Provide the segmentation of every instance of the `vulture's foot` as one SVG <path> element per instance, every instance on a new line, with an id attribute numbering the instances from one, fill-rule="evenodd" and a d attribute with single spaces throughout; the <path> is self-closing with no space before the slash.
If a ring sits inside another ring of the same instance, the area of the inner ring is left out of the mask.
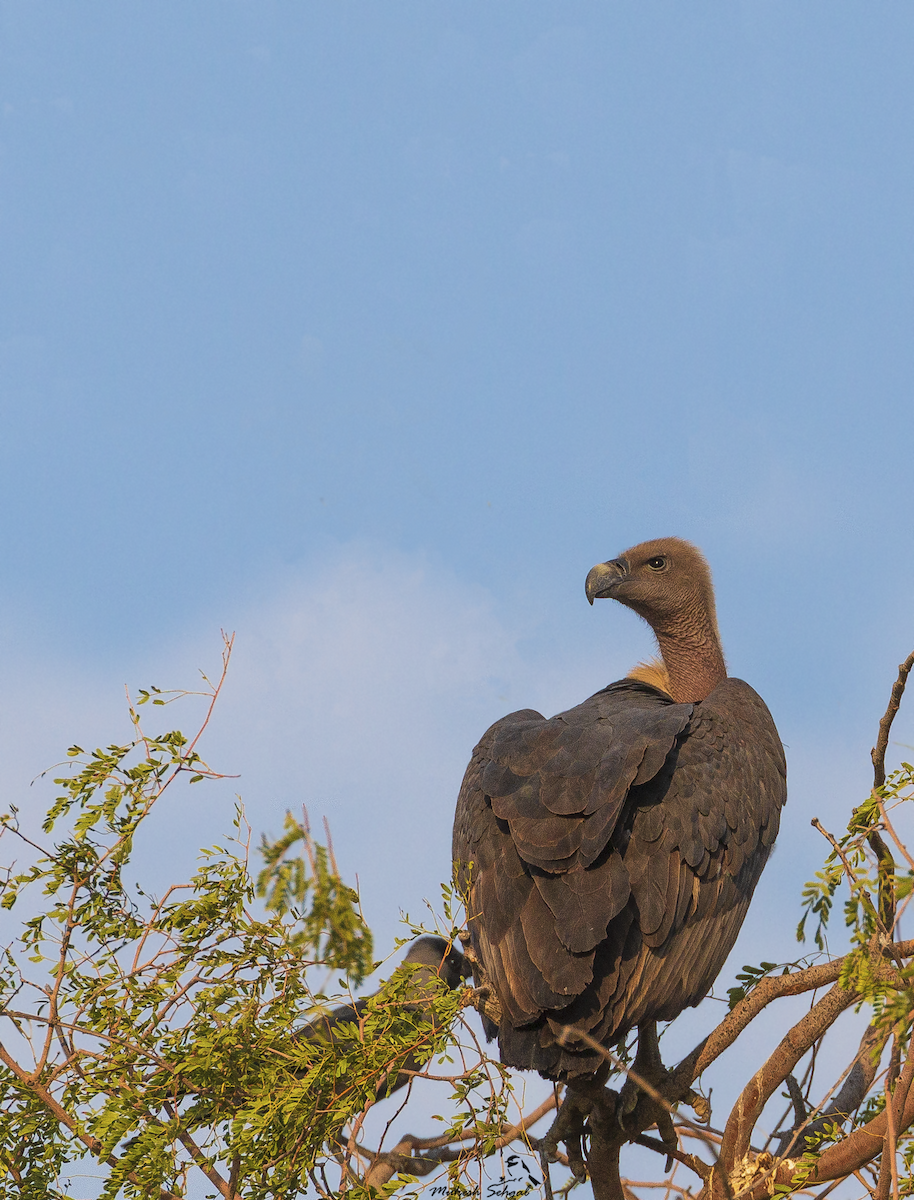
<path id="1" fill-rule="evenodd" d="M 655 1087 L 661 1086 L 666 1080 L 668 1073 L 662 1061 L 660 1052 L 656 1021 L 649 1021 L 639 1027 L 638 1043 L 633 1069 L 640 1077 Z"/>
<path id="2" fill-rule="evenodd" d="M 705 1097 L 701 1095 L 692 1088 L 683 1098 L 683 1102 L 690 1106 L 695 1114 L 698 1120 L 704 1123 L 708 1123 L 711 1118 L 711 1106 L 709 1098 Z"/>
<path id="3" fill-rule="evenodd" d="M 577 1180 L 583 1181 L 587 1175 L 582 1145 L 582 1138 L 585 1131 L 585 1122 L 592 1112 L 596 1097 L 590 1080 L 569 1083 L 565 1098 L 552 1125 L 540 1143 L 540 1151 L 548 1162 L 557 1162 L 559 1143 L 564 1143 L 567 1153 L 570 1169 Z"/>
<path id="4" fill-rule="evenodd" d="M 650 1021 L 639 1027 L 637 1052 L 630 1074 L 620 1092 L 619 1121 L 624 1130 L 627 1125 L 626 1118 L 630 1118 L 640 1106 L 645 1104 L 652 1106 L 660 1139 L 668 1151 L 675 1149 L 678 1143 L 673 1125 L 672 1114 L 665 1096 L 669 1073 L 663 1064 L 660 1054 L 656 1022 Z"/>
<path id="5" fill-rule="evenodd" d="M 651 1095 L 639 1089 L 634 1106 L 628 1118 L 622 1110 L 620 1094 L 605 1087 L 606 1071 L 600 1071 L 596 1076 L 573 1080 L 568 1083 L 564 1102 L 547 1134 L 536 1145 L 544 1163 L 556 1160 L 560 1143 L 565 1146 L 571 1171 L 577 1180 L 590 1179 L 595 1200 L 628 1200 L 620 1178 L 620 1150 L 626 1142 L 634 1140 L 640 1131 L 656 1123 L 667 1147 L 676 1145 L 668 1110 Z M 653 1084 L 649 1084 L 652 1093 L 658 1094 Z M 660 1124 L 665 1117 L 669 1129 Z"/>

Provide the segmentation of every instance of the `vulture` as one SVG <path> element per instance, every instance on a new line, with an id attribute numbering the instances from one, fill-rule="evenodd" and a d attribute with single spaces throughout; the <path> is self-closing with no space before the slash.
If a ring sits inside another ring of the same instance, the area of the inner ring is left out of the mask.
<path id="1" fill-rule="evenodd" d="M 484 1016 L 488 1036 L 497 1036 L 503 1063 L 570 1082 L 596 1074 L 604 1059 L 581 1034 L 608 1048 L 636 1029 L 656 1031 L 654 1022 L 671 1020 L 706 996 L 732 948 L 776 836 L 786 793 L 786 766 L 780 738 L 765 703 L 747 683 L 727 675 L 718 629 L 710 569 L 698 548 L 676 537 L 642 543 L 588 572 L 586 599 L 612 598 L 641 615 L 656 636 L 660 657 L 550 720 L 530 708 L 507 715 L 489 728 L 474 750 L 459 793 L 453 839 L 456 882 L 467 899 L 469 939 L 486 981 L 497 996 L 498 1025 Z"/>
<path id="2" fill-rule="evenodd" d="M 424 936 L 415 941 L 406 954 L 397 970 L 412 965 L 415 969 L 410 972 L 410 1007 L 428 1021 L 433 1021 L 434 1013 L 430 1005 L 424 1003 L 436 992 L 438 978 L 451 989 L 456 989 L 471 973 L 464 955 L 439 936 Z M 333 1042 L 341 1026 L 357 1024 L 376 993 L 370 996 L 362 997 L 353 1004 L 342 1005 L 312 1021 L 296 1034 L 296 1038 L 309 1042 Z M 380 1099 L 405 1085 L 413 1077 L 405 1071 L 419 1070 L 418 1062 L 411 1056 L 403 1065 L 407 1070 L 398 1074 L 393 1081 L 385 1080 L 377 1092 Z"/>

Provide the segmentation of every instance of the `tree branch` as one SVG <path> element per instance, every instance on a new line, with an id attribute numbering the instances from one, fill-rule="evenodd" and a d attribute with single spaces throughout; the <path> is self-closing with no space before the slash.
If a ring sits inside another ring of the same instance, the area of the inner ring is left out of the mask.
<path id="1" fill-rule="evenodd" d="M 914 651 L 899 666 L 897 678 L 892 688 L 887 709 L 879 724 L 877 742 L 871 753 L 874 769 L 874 789 L 880 789 L 885 783 L 885 759 L 891 727 L 899 709 L 908 676 L 914 664 Z M 868 837 L 869 844 L 877 859 L 878 883 L 878 901 L 880 917 L 890 936 L 894 925 L 896 908 L 895 883 L 895 861 L 888 846 L 877 830 L 873 830 Z"/>
<path id="2" fill-rule="evenodd" d="M 781 1136 L 777 1158 L 793 1157 L 815 1145 L 828 1126 L 837 1123 L 843 1123 L 863 1102 L 875 1078 L 880 1055 L 888 1035 L 886 1030 L 877 1024 L 870 1024 L 863 1033 L 856 1055 L 845 1073 L 844 1083 L 828 1107 L 817 1115 L 814 1111 L 799 1118 L 794 1127 Z"/>
<path id="3" fill-rule="evenodd" d="M 898 675 L 891 691 L 889 703 L 885 713 L 880 722 L 876 746 L 870 751 L 874 769 L 874 788 L 881 788 L 885 782 L 885 759 L 891 727 L 899 709 L 908 676 L 914 664 L 914 651 L 898 667 Z"/>
<path id="4" fill-rule="evenodd" d="M 686 1056 L 674 1070 L 674 1078 L 685 1086 L 698 1078 L 738 1037 L 751 1022 L 768 1004 L 781 997 L 801 994 L 835 982 L 840 975 L 842 960 L 836 960 L 796 972 L 763 978 L 747 997 L 739 1002 L 716 1028 Z"/>
<path id="5" fill-rule="evenodd" d="M 711 1166 L 696 1156 L 666 1144 L 658 1139 L 648 1137 L 642 1134 L 632 1139 L 635 1143 L 662 1155 L 666 1158 L 672 1158 L 686 1166 L 705 1182 L 709 1180 L 712 1170 Z M 690 1131 L 695 1136 L 694 1131 Z"/>
<path id="6" fill-rule="evenodd" d="M 419 1175 L 426 1175 L 443 1162 L 457 1160 L 461 1151 L 451 1151 L 446 1148 L 457 1142 L 478 1137 L 478 1131 L 472 1127 L 455 1136 L 447 1135 L 424 1139 L 408 1134 L 390 1151 L 377 1156 L 365 1176 L 365 1187 L 382 1187 L 396 1174 L 402 1172 Z M 508 1145 L 522 1135 L 548 1113 L 556 1108 L 556 1098 L 554 1094 L 514 1125 L 504 1127 L 500 1136 L 493 1144 L 488 1154 L 494 1153 Z M 425 1157 L 414 1156 L 412 1152 L 419 1149 L 430 1150 L 437 1152 Z"/>
<path id="7" fill-rule="evenodd" d="M 719 1155 L 725 1171 L 729 1174 L 735 1165 L 749 1150 L 752 1131 L 769 1097 L 782 1082 L 809 1048 L 858 997 L 856 990 L 845 989 L 835 984 L 784 1037 L 776 1049 L 744 1088 L 727 1121 Z"/>
<path id="8" fill-rule="evenodd" d="M 823 1151 L 813 1171 L 808 1177 L 808 1182 L 825 1182 L 842 1179 L 858 1171 L 875 1158 L 887 1138 L 888 1112 L 884 1110 L 865 1125 L 854 1130 L 844 1139 Z M 891 1100 L 896 1137 L 900 1137 L 914 1122 L 914 1090 L 911 1085 L 914 1074 L 914 1056 L 910 1054 Z M 789 1183 L 796 1171 L 796 1161 L 786 1160 L 779 1167 L 775 1177 L 775 1184 Z M 762 1200 L 759 1195 L 751 1200 Z"/>
<path id="9" fill-rule="evenodd" d="M 189 1132 L 182 1127 L 177 1113 L 173 1106 L 167 1102 L 164 1105 L 166 1111 L 176 1124 L 178 1138 L 184 1146 L 197 1166 L 201 1171 L 227 1200 L 234 1200 L 237 1177 L 233 1164 L 233 1171 L 235 1178 L 227 1183 L 220 1173 L 211 1166 L 203 1153 Z"/>
<path id="10" fill-rule="evenodd" d="M 761 980 L 748 996 L 741 1000 L 720 1024 L 682 1060 L 672 1073 L 676 1088 L 687 1088 L 696 1079 L 731 1045 L 754 1018 L 769 1004 L 780 997 L 797 995 L 837 982 L 848 956 L 843 956 L 835 960 L 786 974 L 767 977 Z M 886 945 L 885 952 L 895 958 L 907 958 L 914 954 L 914 939 Z M 874 973 L 878 976 L 881 970 L 895 970 L 876 966 Z"/>
<path id="11" fill-rule="evenodd" d="M 99 1161 L 114 1167 L 120 1166 L 119 1160 L 112 1154 L 105 1155 L 103 1143 L 92 1135 L 81 1131 L 76 1121 L 43 1086 L 31 1077 L 9 1054 L 0 1043 L 0 1060 L 17 1078 L 24 1087 L 39 1099 L 58 1121 L 62 1124 L 92 1152 Z M 176 1195 L 161 1188 L 158 1194 L 158 1200 L 180 1200 Z M 139 1188 L 143 1186 L 135 1173 L 129 1172 L 126 1177 Z"/>

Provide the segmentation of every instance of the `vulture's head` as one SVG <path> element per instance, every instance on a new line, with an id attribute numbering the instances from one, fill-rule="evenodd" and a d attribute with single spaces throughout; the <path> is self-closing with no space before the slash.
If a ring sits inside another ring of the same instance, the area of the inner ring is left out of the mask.
<path id="1" fill-rule="evenodd" d="M 591 605 L 596 598 L 612 598 L 632 609 L 647 621 L 658 635 L 675 634 L 681 629 L 703 624 L 717 634 L 716 612 L 710 569 L 700 550 L 690 543 L 678 538 L 659 538 L 636 545 L 616 558 L 594 566 L 588 574 L 585 587 L 587 597 Z"/>

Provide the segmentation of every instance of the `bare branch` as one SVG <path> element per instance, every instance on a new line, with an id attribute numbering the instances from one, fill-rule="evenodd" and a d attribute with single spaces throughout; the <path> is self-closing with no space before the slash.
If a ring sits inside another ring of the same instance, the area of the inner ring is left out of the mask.
<path id="1" fill-rule="evenodd" d="M 794 1112 L 795 1125 L 800 1128 L 805 1122 L 807 1117 L 806 1104 L 800 1086 L 792 1073 L 789 1073 L 785 1080 Z"/>
<path id="2" fill-rule="evenodd" d="M 413 1135 L 405 1135 L 392 1151 L 377 1156 L 365 1177 L 365 1187 L 383 1187 L 397 1172 L 425 1175 L 444 1162 L 456 1160 L 462 1152 L 446 1149 L 458 1142 L 478 1138 L 478 1131 L 474 1128 L 468 1128 L 456 1136 L 445 1135 L 435 1138 L 420 1138 Z M 514 1125 L 506 1126 L 488 1153 L 492 1154 L 504 1148 L 523 1134 L 557 1106 L 557 1098 L 555 1093 Z M 435 1152 L 425 1157 L 415 1156 L 413 1152 L 421 1149 Z"/>
<path id="3" fill-rule="evenodd" d="M 633 1139 L 635 1143 L 649 1149 L 667 1158 L 672 1158 L 686 1166 L 705 1182 L 710 1179 L 712 1171 L 711 1166 L 696 1156 L 666 1144 L 658 1139 L 651 1138 L 642 1134 Z M 695 1132 L 691 1131 L 693 1136 L 698 1136 Z"/>
<path id="4" fill-rule="evenodd" d="M 872 1161 L 882 1149 L 887 1137 L 888 1113 L 885 1109 L 866 1124 L 854 1130 L 845 1138 L 824 1150 L 807 1179 L 808 1183 L 824 1183 L 833 1180 L 842 1180 L 859 1171 Z M 896 1137 L 900 1137 L 914 1122 L 914 1090 L 911 1085 L 914 1074 L 914 1055 L 909 1055 L 891 1100 Z M 773 1185 L 790 1184 L 797 1169 L 796 1160 L 788 1159 L 781 1162 L 774 1176 Z M 770 1181 L 763 1190 L 753 1190 L 750 1200 L 761 1200 L 762 1196 L 770 1194 Z"/>
<path id="5" fill-rule="evenodd" d="M 178 1138 L 187 1150 L 196 1165 L 226 1200 L 232 1200 L 234 1193 L 234 1186 L 229 1184 L 215 1168 L 211 1166 L 189 1132 L 179 1127 L 177 1133 Z M 169 1115 L 176 1116 L 172 1109 Z M 167 1104 L 166 1109 L 171 1108 Z"/>
<path id="6" fill-rule="evenodd" d="M 810 1047 L 857 998 L 857 991 L 842 988 L 835 984 L 823 998 L 791 1029 L 765 1063 L 744 1088 L 727 1121 L 720 1153 L 725 1170 L 729 1173 L 735 1165 L 749 1150 L 752 1131 L 768 1099 Z"/>
<path id="7" fill-rule="evenodd" d="M 756 1016 L 776 998 L 801 994 L 833 983 L 839 978 L 844 960 L 840 959 L 788 973 L 763 978 L 749 994 L 740 1001 L 720 1024 L 682 1060 L 673 1073 L 676 1086 L 687 1087 L 696 1079 L 729 1047 Z M 897 943 L 894 949 L 904 956 L 914 953 L 914 941 Z"/>
<path id="8" fill-rule="evenodd" d="M 211 686 L 211 699 L 204 718 L 188 748 L 187 753 L 192 753 L 206 729 L 211 719 L 220 694 L 226 680 L 234 645 L 235 633 L 227 635 L 224 630 L 220 630 L 223 641 L 222 668 L 219 678 L 215 686 Z"/>
<path id="9" fill-rule="evenodd" d="M 885 759 L 891 727 L 899 709 L 908 676 L 914 664 L 914 651 L 898 667 L 898 675 L 891 691 L 889 703 L 885 713 L 880 721 L 877 742 L 871 753 L 874 769 L 874 788 L 881 788 L 885 782 Z"/>
<path id="10" fill-rule="evenodd" d="M 237 1192 L 237 1184 L 240 1173 L 241 1161 L 240 1154 L 233 1155 L 228 1186 L 227 1200 L 235 1200 Z"/>
<path id="11" fill-rule="evenodd" d="M 897 678 L 892 688 L 888 706 L 879 726 L 877 742 L 871 753 L 874 769 L 874 788 L 878 790 L 885 784 L 885 756 L 892 724 L 899 709 L 908 676 L 914 663 L 914 651 L 899 666 Z M 888 846 L 878 831 L 873 830 L 868 837 L 869 844 L 877 858 L 879 887 L 878 901 L 880 916 L 889 934 L 894 925 L 896 906 L 894 879 L 895 861 Z"/>
<path id="12" fill-rule="evenodd" d="M 877 1023 L 871 1023 L 865 1030 L 854 1058 L 844 1074 L 844 1083 L 831 1103 L 820 1113 L 798 1113 L 794 1127 L 781 1135 L 778 1158 L 794 1157 L 816 1143 L 829 1125 L 842 1124 L 863 1102 L 875 1078 L 880 1055 L 889 1032 Z M 788 1086 L 793 1076 L 788 1076 Z"/>

